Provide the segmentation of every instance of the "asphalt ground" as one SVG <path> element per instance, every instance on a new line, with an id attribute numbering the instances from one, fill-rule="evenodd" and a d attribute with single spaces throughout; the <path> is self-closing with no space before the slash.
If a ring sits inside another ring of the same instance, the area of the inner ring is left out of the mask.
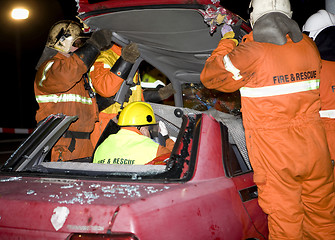
<path id="1" fill-rule="evenodd" d="M 0 166 L 4 164 L 5 162 L 14 152 L 28 136 L 27 134 L 14 134 L 0 133 Z"/>

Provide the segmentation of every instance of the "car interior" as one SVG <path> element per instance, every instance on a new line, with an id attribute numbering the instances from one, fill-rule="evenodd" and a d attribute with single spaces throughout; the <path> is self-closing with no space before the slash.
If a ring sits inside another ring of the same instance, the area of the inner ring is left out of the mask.
<path id="1" fill-rule="evenodd" d="M 176 136 L 176 142 L 173 150 L 170 156 L 166 158 L 164 165 L 128 165 L 106 164 L 92 164 L 93 157 L 81 159 L 73 159 L 63 162 L 50 162 L 50 150 L 52 147 L 76 118 L 62 115 L 53 115 L 46 119 L 38 126 L 34 132 L 8 160 L 1 169 L 1 171 L 12 172 L 34 172 L 40 174 L 51 174 L 70 175 L 92 177 L 102 177 L 125 178 L 134 180 L 155 179 L 178 181 L 186 181 L 192 177 L 193 171 L 195 166 L 199 135 L 199 130 L 201 126 L 202 113 L 191 109 L 151 103 L 157 121 L 164 121 L 171 136 Z M 231 115 L 213 110 L 208 113 L 220 121 L 223 152 L 227 153 L 222 156 L 226 174 L 229 178 L 245 173 L 250 172 L 251 168 L 245 146 L 242 126 L 238 116 Z M 98 144 L 100 143 L 110 134 L 116 133 L 119 129 L 117 124 L 111 121 L 107 126 L 100 138 Z"/>

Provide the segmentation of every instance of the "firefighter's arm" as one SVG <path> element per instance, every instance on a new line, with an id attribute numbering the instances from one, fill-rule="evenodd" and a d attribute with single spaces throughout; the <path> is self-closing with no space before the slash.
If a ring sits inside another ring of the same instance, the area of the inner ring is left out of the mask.
<path id="1" fill-rule="evenodd" d="M 205 66 L 200 76 L 200 79 L 204 86 L 210 89 L 216 89 L 225 92 L 233 92 L 238 89 L 233 88 L 231 89 L 227 87 L 228 80 L 229 76 L 229 72 L 227 72 L 222 58 L 232 51 L 238 45 L 238 41 L 234 38 L 235 34 L 230 26 L 225 24 L 221 29 L 222 38 L 217 47 L 212 53 L 210 57 L 206 60 Z"/>
<path id="2" fill-rule="evenodd" d="M 175 143 L 172 139 L 167 139 L 166 142 L 166 147 L 159 145 L 157 150 L 156 157 L 156 158 L 149 162 L 144 165 L 166 165 L 166 161 L 170 158 L 171 153 Z"/>
<path id="3" fill-rule="evenodd" d="M 153 160 L 152 163 L 148 163 L 150 164 L 157 165 L 164 165 L 167 163 L 162 160 L 164 160 L 168 159 L 170 156 L 175 143 L 172 139 L 171 140 L 170 138 L 166 140 L 166 147 L 159 145 L 156 156 L 155 160 Z"/>
<path id="4" fill-rule="evenodd" d="M 96 92 L 103 97 L 109 97 L 114 96 L 119 89 L 120 89 L 121 85 L 124 80 L 120 77 L 110 71 L 110 66 L 108 66 L 102 62 L 95 62 L 93 66 L 91 73 L 90 71 L 90 76 L 92 83 L 93 86 Z"/>
<path id="5" fill-rule="evenodd" d="M 60 55 L 59 52 L 55 57 L 50 60 L 42 65 L 37 72 L 36 79 L 37 84 L 36 84 L 38 88 L 45 92 L 51 93 L 55 93 L 64 92 L 72 88 L 75 84 L 81 80 L 83 74 L 87 71 L 87 67 L 83 62 L 78 56 L 74 55 L 68 58 L 62 57 L 56 57 Z"/>
<path id="6" fill-rule="evenodd" d="M 243 43 L 234 48 L 235 42 L 229 39 L 222 39 L 219 43 L 218 47 L 214 50 L 211 56 L 207 60 L 204 68 L 200 76 L 200 79 L 204 86 L 210 89 L 215 89 L 224 92 L 233 92 L 244 86 L 254 75 L 254 71 L 260 59 L 260 54 L 262 54 L 262 50 L 260 45 L 253 42 Z"/>
<path id="7" fill-rule="evenodd" d="M 159 156 L 166 154 L 171 154 L 171 151 L 166 147 L 159 145 L 156 156 L 158 157 Z"/>
<path id="8" fill-rule="evenodd" d="M 175 142 L 171 139 L 168 137 L 168 133 L 167 129 L 165 125 L 162 121 L 159 121 L 159 131 L 162 135 L 165 141 L 165 146 L 159 145 L 157 150 L 156 157 L 155 159 L 148 163 L 146 164 L 151 165 L 164 165 L 166 164 L 165 160 L 167 160 L 170 156 L 174 146 Z"/>
<path id="9" fill-rule="evenodd" d="M 171 139 L 169 137 L 166 141 L 166 148 L 170 150 L 172 152 L 175 142 Z"/>
<path id="10" fill-rule="evenodd" d="M 97 57 L 103 49 L 111 45 L 111 32 L 108 30 L 100 30 L 93 33 L 91 37 L 86 42 L 83 46 L 74 51 L 74 52 L 70 57 L 64 56 L 59 53 L 53 58 L 49 61 L 42 65 L 37 74 L 37 87 L 46 92 L 53 93 L 65 92 L 74 86 L 78 82 L 81 80 L 82 76 L 92 65 Z"/>
<path id="11" fill-rule="evenodd" d="M 126 46 L 122 48 L 121 56 L 116 62 L 111 69 L 111 73 L 112 72 L 121 77 L 124 81 L 121 86 L 119 90 L 115 96 L 114 100 L 120 104 L 121 104 L 121 109 L 124 103 L 124 102 L 128 101 L 127 98 L 128 92 L 129 94 L 129 89 L 134 86 L 134 82 L 132 78 L 133 74 L 135 75 L 134 71 L 138 68 L 141 61 L 137 61 L 140 56 L 140 53 L 138 47 L 136 43 L 131 43 Z M 133 65 L 135 65 L 134 69 Z"/>
<path id="12" fill-rule="evenodd" d="M 232 77 L 232 73 L 227 70 L 223 61 L 224 57 L 228 55 L 236 46 L 236 42 L 230 39 L 222 39 L 219 43 L 217 48 L 213 51 L 211 55 L 207 60 L 203 69 L 200 76 L 200 79 L 204 86 L 209 89 L 214 89 L 219 90 L 225 92 L 233 92 L 239 89 L 239 85 L 235 86 Z M 231 81 L 233 84 L 230 84 Z"/>
<path id="13" fill-rule="evenodd" d="M 121 87 L 122 83 L 126 80 L 134 63 L 139 56 L 139 52 L 135 43 L 131 43 L 122 49 L 121 55 L 115 62 L 111 62 L 112 57 L 110 59 L 106 56 L 99 57 L 98 61 L 96 62 L 91 70 L 90 75 L 93 87 L 98 94 L 104 97 L 109 97 L 113 96 L 118 92 Z M 117 48 L 112 48 L 115 53 L 116 53 Z M 112 66 L 108 65 L 112 63 Z"/>

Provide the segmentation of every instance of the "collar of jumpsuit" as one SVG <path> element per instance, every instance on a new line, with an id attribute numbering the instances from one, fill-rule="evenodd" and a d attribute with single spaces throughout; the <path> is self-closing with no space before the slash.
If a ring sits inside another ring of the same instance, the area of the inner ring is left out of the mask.
<path id="1" fill-rule="evenodd" d="M 265 15 L 258 19 L 255 24 L 253 30 L 253 36 L 255 41 L 258 42 L 270 43 L 278 45 L 284 45 L 287 41 L 286 35 L 288 34 L 290 38 L 291 38 L 293 42 L 297 42 L 301 41 L 303 37 L 300 29 L 297 23 L 293 20 L 289 18 L 284 14 L 277 12 L 273 12 Z"/>

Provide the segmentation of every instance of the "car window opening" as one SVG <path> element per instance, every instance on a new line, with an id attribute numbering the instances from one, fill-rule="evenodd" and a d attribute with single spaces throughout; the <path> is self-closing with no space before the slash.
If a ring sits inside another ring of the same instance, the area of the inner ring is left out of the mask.
<path id="1" fill-rule="evenodd" d="M 50 162 L 50 150 L 55 142 L 61 137 L 61 134 L 50 139 L 44 139 L 44 133 L 51 132 L 53 128 L 63 121 L 69 121 L 61 128 L 66 129 L 75 118 L 62 115 L 52 115 L 42 123 L 39 131 L 35 131 L 23 144 L 21 148 L 26 150 L 19 149 L 17 153 L 24 151 L 24 157 L 17 157 L 13 155 L 1 169 L 5 171 L 17 171 L 34 172 L 43 174 L 64 174 L 69 175 L 73 174 L 87 176 L 109 176 L 125 178 L 130 178 L 133 180 L 139 180 L 148 178 L 163 179 L 172 178 L 178 180 L 182 179 L 189 175 L 190 153 L 192 146 L 192 142 L 194 125 L 194 121 L 193 117 L 188 117 L 184 116 L 180 126 L 172 122 L 165 121 L 171 135 L 177 137 L 176 143 L 171 156 L 162 156 L 165 158 L 156 161 L 164 161 L 164 165 L 137 165 L 131 166 L 115 164 L 92 164 L 92 158 L 73 159 L 63 162 Z M 99 140 L 98 145 L 108 136 L 117 132 L 120 128 L 115 122 L 110 121 L 103 132 Z M 34 155 L 31 146 L 40 143 L 47 140 L 51 145 L 47 144 L 42 148 L 37 151 Z M 164 121 L 165 116 L 158 111 L 158 119 Z M 28 146 L 25 148 L 24 145 Z M 21 156 L 21 154 L 16 155 Z"/>
<path id="2" fill-rule="evenodd" d="M 252 170 L 249 160 L 250 159 L 245 159 L 245 158 L 241 153 L 228 130 L 226 126 L 221 123 L 222 149 L 223 153 L 223 160 L 225 171 L 227 177 L 233 177 L 238 176 L 245 173 L 251 172 Z"/>
<path id="3" fill-rule="evenodd" d="M 61 115 L 54 115 L 45 120 L 31 136 L 23 143 L 23 147 L 18 149 L 2 168 L 3 171 L 30 172 L 34 172 L 44 174 L 54 174 L 70 176 L 71 174 L 77 176 L 119 178 L 134 180 L 143 180 L 150 179 L 178 181 L 186 181 L 192 178 L 197 159 L 198 140 L 201 133 L 199 130 L 202 123 L 202 113 L 192 109 L 176 107 L 158 104 L 151 104 L 154 109 L 156 120 L 164 122 L 168 129 L 169 135 L 176 138 L 175 144 L 171 155 L 167 156 L 166 155 L 152 161 L 150 165 L 138 165 L 134 166 L 130 165 L 110 164 L 93 164 L 93 157 L 78 159 L 70 159 L 64 162 L 50 162 L 50 150 L 55 142 L 62 136 L 61 132 L 66 130 L 69 126 L 77 118 Z M 223 159 L 224 169 L 227 176 L 232 177 L 247 173 L 252 171 L 248 157 L 241 145 L 245 145 L 239 139 L 243 132 L 243 126 L 236 122 L 234 117 L 232 125 L 229 120 L 232 116 L 225 113 L 221 113 L 214 118 L 220 121 L 221 131 Z M 111 134 L 117 133 L 120 128 L 114 121 L 110 121 L 101 135 L 99 140 L 97 146 Z M 44 139 L 48 132 L 56 132 L 58 133 L 49 138 Z M 37 149 L 31 147 L 40 144 L 44 146 Z M 175 112 L 171 114 L 173 108 Z M 63 125 L 59 124 L 64 121 Z"/>

